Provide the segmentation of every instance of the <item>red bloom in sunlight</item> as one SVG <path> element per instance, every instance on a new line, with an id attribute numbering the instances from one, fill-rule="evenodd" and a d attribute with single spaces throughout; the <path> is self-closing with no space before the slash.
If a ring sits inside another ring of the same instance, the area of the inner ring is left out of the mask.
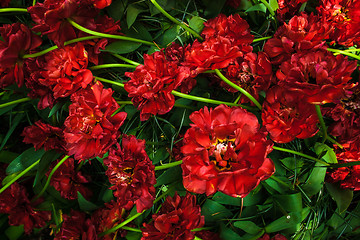
<path id="1" fill-rule="evenodd" d="M 52 51 L 36 62 L 39 68 L 39 83 L 50 88 L 54 93 L 54 98 L 66 97 L 72 94 L 80 88 L 85 88 L 92 82 L 93 76 L 90 70 L 86 69 L 88 64 L 88 56 L 82 43 L 78 43 L 72 46 L 66 46 Z"/>
<path id="2" fill-rule="evenodd" d="M 302 12 L 299 16 L 295 16 L 287 23 L 278 28 L 273 38 L 267 40 L 264 46 L 264 51 L 268 54 L 271 59 L 273 64 L 280 64 L 284 61 L 288 60 L 294 52 L 302 52 L 317 49 L 325 44 L 325 40 L 329 38 L 329 35 L 334 28 L 326 21 L 322 18 L 318 16 L 313 14 L 307 15 L 306 13 Z"/>
<path id="3" fill-rule="evenodd" d="M 232 82 L 244 89 L 257 99 L 259 99 L 259 91 L 266 91 L 269 87 L 273 77 L 272 66 L 267 56 L 264 52 L 258 52 L 258 54 L 254 53 L 249 53 L 244 56 L 244 58 L 238 58 L 233 64 L 229 65 L 225 71 L 225 76 Z M 219 85 L 231 92 L 236 92 L 239 91 L 231 87 L 225 82 L 221 81 Z M 240 98 L 240 103 L 249 102 L 249 100 L 245 95 Z"/>
<path id="4" fill-rule="evenodd" d="M 167 240 L 191 240 L 195 238 L 195 233 L 190 231 L 193 229 L 202 227 L 204 224 L 204 218 L 201 214 L 200 206 L 196 205 L 196 196 L 192 195 L 188 192 L 185 197 L 180 197 L 176 192 L 173 198 L 168 196 L 158 212 L 152 216 L 153 220 L 150 224 L 143 223 L 145 228 L 142 231 L 142 236 L 141 240 L 156 240 L 160 239 Z"/>
<path id="5" fill-rule="evenodd" d="M 187 74 L 183 74 L 175 61 L 167 61 L 163 52 L 156 52 L 151 55 L 144 54 L 144 65 L 137 66 L 134 72 L 126 72 L 125 75 L 131 79 L 125 83 L 124 89 L 129 93 L 128 96 L 132 98 L 133 103 L 140 111 L 140 117 L 141 121 L 147 120 L 151 115 L 164 114 L 170 111 L 174 105 L 175 99 L 171 92 L 173 90 L 177 88 L 182 82 L 182 81 L 190 76 L 190 70 Z"/>
<path id="6" fill-rule="evenodd" d="M 44 227 L 47 221 L 50 221 L 51 217 L 51 213 L 47 211 L 41 211 L 35 208 L 42 200 L 38 200 L 32 203 L 28 198 L 27 193 L 25 187 L 21 186 L 17 182 L 13 182 L 0 196 L 0 213 L 9 214 L 9 225 L 17 226 L 24 225 L 24 230 L 26 234 L 30 234 L 34 228 L 40 228 Z"/>
<path id="7" fill-rule="evenodd" d="M 104 232 L 108 230 L 121 223 L 124 219 L 125 209 L 119 206 L 119 204 L 113 201 L 109 202 L 111 203 L 105 203 L 105 207 L 99 209 L 94 212 L 91 217 L 91 220 L 94 224 L 96 228 L 96 232 L 99 234 Z M 104 240 L 112 240 L 117 238 L 114 236 L 120 236 L 125 237 L 123 233 L 127 234 L 125 230 L 120 229 L 110 234 L 104 236 L 99 239 Z"/>
<path id="8" fill-rule="evenodd" d="M 326 181 L 333 183 L 339 183 L 341 188 L 350 189 L 357 191 L 360 190 L 360 165 L 355 165 L 355 166 L 335 168 L 328 171 L 327 174 Z M 344 149 L 340 149 L 338 146 L 334 145 L 336 156 L 339 164 L 343 163 L 360 162 L 360 139 L 352 143 L 343 144 Z"/>
<path id="9" fill-rule="evenodd" d="M 98 156 L 102 157 L 117 140 L 120 134 L 119 129 L 126 118 L 126 112 L 120 112 L 112 116 L 112 114 L 120 107 L 112 96 L 113 91 L 110 89 L 104 89 L 102 83 L 98 82 L 90 87 L 78 91 L 71 96 L 72 103 L 69 107 L 69 114 L 64 123 L 65 127 L 64 134 L 65 140 L 67 144 L 68 155 L 74 155 L 75 160 L 83 160 L 93 158 Z"/>
<path id="10" fill-rule="evenodd" d="M 23 64 L 22 55 L 28 53 L 41 45 L 42 41 L 40 37 L 34 34 L 28 27 L 23 24 L 19 23 L 15 23 L 13 24 L 3 25 L 0 29 L 1 36 L 4 40 L 0 42 L 0 88 L 3 88 L 13 84 L 16 82 L 19 87 L 23 86 L 24 80 Z"/>
<path id="11" fill-rule="evenodd" d="M 346 90 L 351 88 L 355 85 L 349 82 L 352 73 L 357 67 L 356 62 L 347 60 L 347 58 L 341 55 L 335 56 L 331 53 L 326 51 L 315 51 L 317 52 L 300 53 L 292 55 L 291 59 L 281 64 L 279 69 L 276 74 L 279 81 L 278 83 L 280 86 L 290 88 L 291 90 L 298 91 L 307 96 L 307 102 L 314 104 L 321 104 L 339 101 L 345 94 Z"/>
<path id="12" fill-rule="evenodd" d="M 40 120 L 32 125 L 24 128 L 22 134 L 20 135 L 24 137 L 23 142 L 34 145 L 35 150 L 38 150 L 44 147 L 45 151 L 50 151 L 48 150 L 54 149 L 60 152 L 65 151 L 65 144 L 64 140 L 63 131 L 61 128 L 55 127 L 48 124 L 44 123 Z"/>
<path id="13" fill-rule="evenodd" d="M 90 2 L 91 2 L 95 5 L 93 6 L 99 9 L 102 9 L 108 6 L 112 3 L 112 0 L 90 0 Z"/>
<path id="14" fill-rule="evenodd" d="M 79 171 L 75 170 L 74 162 L 74 158 L 69 158 L 56 170 L 52 176 L 50 183 L 60 194 L 62 197 L 71 200 L 79 198 L 77 192 L 80 192 L 86 199 L 90 198 L 92 194 L 91 190 L 84 186 L 83 184 L 90 182 L 90 177 L 84 175 Z M 50 168 L 46 175 L 48 176 L 52 170 L 59 161 L 55 161 Z"/>
<path id="15" fill-rule="evenodd" d="M 224 105 L 220 105 L 214 109 L 209 109 L 205 107 L 199 111 L 194 112 L 190 115 L 190 119 L 193 123 L 184 136 L 184 145 L 181 150 L 185 156 L 182 166 L 183 172 L 183 185 L 189 191 L 200 194 L 205 193 L 208 195 L 214 194 L 217 190 L 234 197 L 244 197 L 259 184 L 259 182 L 270 177 L 275 171 L 273 162 L 265 156 L 271 152 L 273 143 L 266 139 L 266 132 L 262 130 L 255 115 L 239 107 L 230 108 Z"/>
<path id="16" fill-rule="evenodd" d="M 298 138 L 303 139 L 312 137 L 317 133 L 318 129 L 317 125 L 318 119 L 314 106 L 306 101 L 305 96 L 298 92 L 289 90 L 278 86 L 273 86 L 266 94 L 266 98 L 263 105 L 262 116 L 263 124 L 269 133 L 272 140 L 278 143 L 286 143 Z"/>
<path id="17" fill-rule="evenodd" d="M 309 0 L 278 0 L 278 3 L 279 7 L 277 10 L 277 19 L 281 22 L 283 22 L 296 14 L 299 10 L 302 4 L 308 1 Z"/>
<path id="18" fill-rule="evenodd" d="M 349 47 L 354 45 L 352 44 L 359 44 L 360 40 L 360 2 L 351 0 L 352 1 L 342 0 L 322 0 L 320 5 L 317 9 L 320 15 L 330 24 L 334 27 L 334 32 L 330 35 L 330 39 L 336 41 L 340 44 Z"/>
<path id="19" fill-rule="evenodd" d="M 95 226 L 93 222 L 89 219 L 86 219 L 86 217 L 85 213 L 73 210 L 72 209 L 70 215 L 62 215 L 63 219 L 63 221 L 60 229 L 58 233 L 55 235 L 54 240 L 73 240 L 77 239 L 96 240 L 98 239 Z"/>
<path id="20" fill-rule="evenodd" d="M 114 191 L 114 195 L 121 207 L 131 208 L 135 202 L 138 212 L 142 212 L 144 209 L 148 209 L 153 205 L 153 201 L 155 197 L 155 190 L 154 185 L 156 182 L 154 167 L 145 150 L 145 141 L 137 139 L 135 136 L 128 136 L 124 135 L 122 139 L 122 148 L 114 149 L 115 148 L 110 149 L 109 156 L 104 160 L 104 164 L 108 166 L 106 174 L 109 178 L 110 183 L 114 186 L 109 187 Z"/>
<path id="21" fill-rule="evenodd" d="M 205 38 L 205 42 L 209 39 L 216 38 L 219 36 L 230 39 L 234 46 L 238 46 L 242 52 L 251 52 L 253 48 L 249 45 L 254 41 L 254 36 L 250 34 L 250 28 L 248 24 L 245 20 L 241 18 L 239 14 L 235 14 L 233 15 L 227 16 L 223 14 L 219 14 L 217 17 L 209 20 L 204 23 L 204 28 L 201 33 Z"/>

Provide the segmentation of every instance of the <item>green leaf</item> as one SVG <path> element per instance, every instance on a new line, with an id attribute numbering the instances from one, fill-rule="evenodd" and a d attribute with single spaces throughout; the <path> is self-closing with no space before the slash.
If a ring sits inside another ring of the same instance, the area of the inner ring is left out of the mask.
<path id="1" fill-rule="evenodd" d="M 205 13 L 206 17 L 209 18 L 215 17 L 220 13 L 222 9 L 225 4 L 226 0 L 219 0 L 215 1 L 211 0 L 203 0 L 204 5 L 206 6 Z"/>
<path id="2" fill-rule="evenodd" d="M 25 115 L 23 114 L 16 114 L 16 115 L 11 123 L 11 126 L 8 131 L 6 135 L 2 141 L 2 143 L 0 147 L 0 151 L 1 151 L 14 131 L 15 129 L 21 121 Z"/>
<path id="3" fill-rule="evenodd" d="M 270 178 L 269 177 L 266 181 L 265 179 L 265 183 L 273 189 L 282 194 L 285 194 L 287 189 L 282 185 L 280 184 L 276 181 Z M 278 178 L 286 182 L 287 180 L 287 178 L 280 176 Z"/>
<path id="4" fill-rule="evenodd" d="M 133 232 L 129 231 L 128 232 L 125 238 L 128 240 L 140 240 L 142 236 L 142 233 L 137 232 Z"/>
<path id="5" fill-rule="evenodd" d="M 170 183 L 177 181 L 182 179 L 182 171 L 180 166 L 176 166 L 168 169 L 157 178 L 157 183 L 154 185 L 155 187 Z"/>
<path id="6" fill-rule="evenodd" d="M 208 223 L 214 223 L 220 220 L 225 218 L 229 218 L 232 214 L 231 213 L 227 208 L 220 204 L 212 200 L 208 199 L 207 199 L 202 207 L 201 212 L 201 213 L 205 218 L 205 222 Z"/>
<path id="7" fill-rule="evenodd" d="M 128 28 L 130 28 L 135 21 L 138 15 L 142 12 L 144 12 L 145 11 L 136 7 L 135 6 L 134 4 L 130 4 L 127 9 L 127 13 L 126 17 L 127 23 Z"/>
<path id="8" fill-rule="evenodd" d="M 150 154 L 149 153 L 149 157 L 152 161 L 154 165 L 158 164 L 160 161 L 164 161 L 165 160 L 169 157 L 169 153 L 165 147 L 160 147 L 162 148 L 157 148 L 156 151 Z"/>
<path id="9" fill-rule="evenodd" d="M 110 17 L 116 21 L 120 20 L 125 12 L 125 9 L 127 4 L 127 0 L 124 0 L 120 1 L 112 1 L 111 6 L 104 9 L 108 12 Z"/>
<path id="10" fill-rule="evenodd" d="M 19 225 L 21 226 L 11 226 L 5 230 L 5 233 L 9 240 L 16 240 L 20 238 L 24 232 L 24 225 Z"/>
<path id="11" fill-rule="evenodd" d="M 200 33 L 204 27 L 204 24 L 202 23 L 206 22 L 201 18 L 197 16 L 194 16 L 190 19 L 189 24 L 190 28 L 191 28 L 197 32 Z"/>
<path id="12" fill-rule="evenodd" d="M 325 183 L 325 185 L 332 198 L 336 203 L 339 210 L 339 213 L 342 213 L 348 208 L 352 201 L 353 197 L 353 191 L 349 189 L 343 189 L 337 184 Z"/>
<path id="13" fill-rule="evenodd" d="M 112 43 L 106 46 L 105 50 L 102 51 L 118 54 L 122 54 L 129 53 L 134 51 L 138 48 L 140 47 L 141 43 L 134 42 L 130 41 L 121 40 Z"/>
<path id="14" fill-rule="evenodd" d="M 294 212 L 290 213 L 286 216 L 281 217 L 278 219 L 269 224 L 265 227 L 265 230 L 267 233 L 278 232 L 285 229 L 293 227 L 300 223 L 307 217 L 310 212 L 310 210 L 307 206 L 307 208 L 305 208 L 300 212 Z"/>
<path id="15" fill-rule="evenodd" d="M 317 162 L 314 167 L 313 167 L 309 177 L 308 178 L 306 182 L 303 186 L 303 188 L 304 192 L 311 196 L 318 193 L 322 188 L 324 184 L 324 181 L 326 173 L 327 168 L 321 163 L 319 163 Z"/>
<path id="16" fill-rule="evenodd" d="M 215 201 L 221 204 L 224 204 L 236 206 L 241 206 L 242 199 L 241 198 L 237 198 L 229 196 L 221 192 L 216 192 L 212 198 Z"/>
<path id="17" fill-rule="evenodd" d="M 269 4 L 273 10 L 275 13 L 276 11 L 279 7 L 278 2 L 278 0 L 269 0 Z"/>
<path id="18" fill-rule="evenodd" d="M 78 200 L 79 206 L 81 210 L 86 212 L 88 211 L 92 211 L 99 208 L 98 206 L 91 202 L 87 200 L 82 196 L 80 192 L 78 192 Z"/>
<path id="19" fill-rule="evenodd" d="M 246 10 L 245 12 L 250 12 L 259 11 L 265 13 L 266 13 L 267 9 L 265 5 L 261 3 L 258 4 L 253 6 Z"/>
<path id="20" fill-rule="evenodd" d="M 241 229 L 242 230 L 250 234 L 252 234 L 254 235 L 258 233 L 263 229 L 259 227 L 254 223 L 250 221 L 236 221 L 235 223 L 234 221 L 234 226 Z"/>
<path id="21" fill-rule="evenodd" d="M 6 170 L 6 172 L 8 175 L 22 171 L 31 165 L 38 160 L 44 155 L 45 151 L 44 149 L 41 149 L 37 151 L 36 152 L 34 148 L 30 148 L 26 150 L 20 155 L 10 163 Z M 37 169 L 37 167 L 33 168 L 36 169 Z"/>
<path id="22" fill-rule="evenodd" d="M 153 39 L 147 28 L 142 24 L 139 22 L 135 22 L 130 29 L 126 32 L 126 36 L 127 36 L 144 40 L 149 41 L 153 41 Z"/>
<path id="23" fill-rule="evenodd" d="M 315 150 L 316 154 L 320 157 L 325 161 L 328 163 L 338 163 L 336 155 L 333 149 L 327 145 L 322 143 L 317 142 L 315 145 Z"/>
<path id="24" fill-rule="evenodd" d="M 14 160 L 15 158 L 19 156 L 19 154 L 13 152 L 2 150 L 4 151 L 0 151 L 0 162 L 6 163 L 8 164 Z"/>
<path id="25" fill-rule="evenodd" d="M 37 172 L 34 181 L 33 186 L 35 186 L 39 181 L 40 183 L 41 178 L 43 178 L 48 170 L 51 163 L 52 162 L 59 158 L 62 154 L 55 151 L 48 151 L 42 156 L 38 166 Z"/>
<path id="26" fill-rule="evenodd" d="M 301 193 L 294 193 L 296 194 L 284 195 L 275 195 L 273 196 L 275 200 L 279 203 L 280 203 L 282 208 L 289 212 L 299 212 L 303 209 L 302 204 L 302 197 Z"/>
<path id="27" fill-rule="evenodd" d="M 221 224 L 220 227 L 220 237 L 221 239 L 238 240 L 242 240 L 242 239 L 239 235 L 229 228 L 226 227 L 225 224 Z"/>
<path id="28" fill-rule="evenodd" d="M 56 112 L 62 108 L 64 104 L 63 102 L 59 102 L 55 104 L 51 109 L 48 116 L 49 118 L 53 116 Z"/>

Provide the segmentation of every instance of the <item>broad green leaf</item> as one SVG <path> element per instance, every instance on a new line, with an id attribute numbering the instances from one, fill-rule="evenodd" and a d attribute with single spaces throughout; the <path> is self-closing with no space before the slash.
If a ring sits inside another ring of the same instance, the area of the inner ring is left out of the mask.
<path id="1" fill-rule="evenodd" d="M 269 4 L 273 10 L 274 12 L 279 8 L 278 1 L 279 0 L 269 0 Z"/>
<path id="2" fill-rule="evenodd" d="M 123 0 L 119 1 L 112 1 L 112 2 L 111 6 L 106 8 L 105 10 L 108 12 L 110 17 L 116 21 L 120 20 L 125 12 L 125 9 L 127 5 L 127 0 Z"/>
<path id="3" fill-rule="evenodd" d="M 315 145 L 315 150 L 316 154 L 320 157 L 325 161 L 328 163 L 338 163 L 336 155 L 333 149 L 327 145 L 322 143 L 317 142 Z"/>
<path id="4" fill-rule="evenodd" d="M 216 0 L 218 1 L 210 0 L 203 0 L 203 2 L 206 7 L 205 12 L 205 16 L 208 18 L 212 18 L 217 16 L 221 11 L 225 4 L 226 0 Z"/>
<path id="5" fill-rule="evenodd" d="M 238 198 L 232 197 L 221 192 L 216 192 L 212 198 L 215 201 L 221 204 L 224 204 L 236 206 L 241 206 L 242 199 L 240 198 Z"/>
<path id="6" fill-rule="evenodd" d="M 35 186 L 45 175 L 48 170 L 51 163 L 52 162 L 59 158 L 62 154 L 55 151 L 47 151 L 49 152 L 45 152 L 43 156 L 41 158 L 38 167 L 36 175 L 34 181 L 33 186 Z"/>
<path id="7" fill-rule="evenodd" d="M 214 223 L 222 219 L 230 217 L 232 214 L 227 208 L 220 204 L 212 200 L 208 199 L 207 199 L 203 206 L 202 205 L 201 213 L 205 218 L 205 222 L 208 223 Z"/>
<path id="8" fill-rule="evenodd" d="M 173 25 L 168 29 L 162 34 L 161 33 L 160 37 L 155 41 L 159 44 L 163 46 L 166 46 L 176 40 L 178 35 L 179 35 L 179 31 L 180 27 L 177 25 Z"/>
<path id="9" fill-rule="evenodd" d="M 157 178 L 157 183 L 154 185 L 155 187 L 160 186 L 164 184 L 168 184 L 182 179 L 182 171 L 180 166 L 176 166 L 168 169 Z"/>
<path id="10" fill-rule="evenodd" d="M 15 158 L 19 156 L 19 154 L 13 152 L 2 150 L 4 151 L 0 151 L 0 162 L 6 163 L 8 164 L 14 160 Z"/>
<path id="11" fill-rule="evenodd" d="M 313 168 L 310 174 L 310 175 L 305 183 L 302 188 L 307 195 L 311 196 L 318 193 L 321 189 L 323 186 L 327 168 L 321 163 L 319 163 L 317 162 Z"/>
<path id="12" fill-rule="evenodd" d="M 128 240 L 140 240 L 142 236 L 142 233 L 137 232 L 133 232 L 129 231 L 128 232 L 125 238 Z"/>
<path id="13" fill-rule="evenodd" d="M 349 189 L 343 189 L 337 184 L 325 183 L 325 185 L 328 191 L 333 199 L 336 203 L 339 210 L 339 213 L 342 213 L 348 208 L 352 201 L 353 197 L 353 191 Z"/>
<path id="14" fill-rule="evenodd" d="M 267 8 L 266 7 L 264 4 L 260 3 L 258 4 L 253 6 L 246 10 L 245 12 L 250 12 L 259 11 L 265 13 L 266 13 Z"/>
<path id="15" fill-rule="evenodd" d="M 126 32 L 126 36 L 127 36 L 144 40 L 150 41 L 154 40 L 153 39 L 147 28 L 139 22 L 135 22 L 130 29 Z"/>
<path id="16" fill-rule="evenodd" d="M 9 129 L 7 133 L 2 141 L 2 143 L 0 147 L 0 151 L 1 151 L 14 131 L 15 129 L 21 121 L 25 115 L 21 113 L 22 114 L 18 113 L 14 118 L 11 123 L 11 127 Z"/>
<path id="17" fill-rule="evenodd" d="M 30 148 L 26 150 L 20 155 L 10 163 L 6 170 L 6 172 L 8 175 L 22 171 L 31 165 L 38 160 L 43 156 L 45 152 L 44 149 L 41 149 L 37 151 L 36 152 L 34 148 Z M 37 169 L 37 167 L 33 168 L 36 169 Z"/>
<path id="18" fill-rule="evenodd" d="M 134 42 L 130 41 L 121 40 L 114 42 L 106 46 L 105 50 L 102 51 L 118 54 L 122 54 L 129 53 L 134 51 L 138 48 L 140 47 L 141 43 Z"/>
<path id="19" fill-rule="evenodd" d="M 281 217 L 278 219 L 272 222 L 265 227 L 265 230 L 267 233 L 278 232 L 285 229 L 295 226 L 300 223 L 307 217 L 310 212 L 310 210 L 307 206 L 307 208 L 305 208 L 300 212 L 292 212 L 290 213 L 286 216 Z"/>
<path id="20" fill-rule="evenodd" d="M 335 229 L 336 229 L 345 223 L 345 217 L 346 213 L 344 212 L 340 214 L 338 212 L 338 208 L 333 214 L 329 220 L 328 220 L 326 224 L 329 226 L 330 226 Z"/>
<path id="21" fill-rule="evenodd" d="M 285 194 L 288 189 L 276 181 L 270 178 L 269 177 L 266 181 L 265 179 L 266 184 L 281 194 Z M 279 176 L 278 178 L 286 182 L 287 182 L 287 179 L 284 177 Z"/>
<path id="22" fill-rule="evenodd" d="M 87 200 L 82 196 L 80 192 L 78 192 L 78 200 L 79 206 L 81 210 L 86 212 L 88 211 L 92 211 L 98 208 L 98 206 L 91 202 Z"/>
<path id="23" fill-rule="evenodd" d="M 20 238 L 24 232 L 24 225 L 19 225 L 21 226 L 11 226 L 5 230 L 5 233 L 9 240 L 16 240 Z"/>
<path id="24" fill-rule="evenodd" d="M 190 28 L 191 28 L 196 31 L 196 32 L 201 33 L 202 29 L 204 28 L 204 24 L 202 23 L 206 22 L 201 18 L 197 16 L 194 16 L 190 19 L 189 24 Z"/>
<path id="25" fill-rule="evenodd" d="M 289 170 L 296 171 L 298 173 L 301 169 L 304 164 L 304 161 L 301 159 L 294 157 L 288 157 L 280 160 Z"/>
<path id="26" fill-rule="evenodd" d="M 273 196 L 275 200 L 279 203 L 280 203 L 282 208 L 289 212 L 299 212 L 303 209 L 302 204 L 302 197 L 301 193 L 294 193 L 296 194 L 284 195 L 275 195 Z"/>
<path id="27" fill-rule="evenodd" d="M 241 229 L 242 230 L 250 234 L 252 234 L 254 235 L 258 233 L 263 229 L 259 227 L 254 223 L 250 221 L 236 221 L 235 223 L 234 221 L 234 226 Z"/>
<path id="28" fill-rule="evenodd" d="M 55 104 L 51 109 L 51 111 L 50 111 L 48 116 L 49 118 L 53 116 L 56 112 L 62 108 L 64 104 L 64 102 L 59 102 Z"/>
<path id="29" fill-rule="evenodd" d="M 135 5 L 136 4 L 130 4 L 127 9 L 127 13 L 126 17 L 127 23 L 128 28 L 130 28 L 135 21 L 138 15 L 142 12 L 144 12 L 144 10 L 142 9 L 137 8 Z"/>
<path id="30" fill-rule="evenodd" d="M 220 238 L 226 240 L 224 239 L 229 240 L 242 240 L 242 239 L 239 235 L 229 228 L 228 227 L 227 228 L 225 224 L 221 224 L 220 227 Z"/>

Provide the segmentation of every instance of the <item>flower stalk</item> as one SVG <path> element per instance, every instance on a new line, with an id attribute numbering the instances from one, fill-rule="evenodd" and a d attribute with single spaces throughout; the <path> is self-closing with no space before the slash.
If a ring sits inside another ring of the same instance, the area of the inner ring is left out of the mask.
<path id="1" fill-rule="evenodd" d="M 0 109 L 3 108 L 13 105 L 24 102 L 30 101 L 32 99 L 28 97 L 19 99 L 9 102 L 1 104 L 0 105 Z"/>
<path id="2" fill-rule="evenodd" d="M 178 161 L 166 164 L 160 165 L 162 166 L 157 166 L 155 167 L 155 171 L 160 170 L 166 169 L 177 166 L 182 164 L 182 160 L 180 160 Z"/>
<path id="3" fill-rule="evenodd" d="M 327 128 L 324 121 L 321 111 L 320 107 L 319 105 L 315 105 L 315 109 L 318 117 L 319 119 L 321 129 L 323 133 L 323 143 L 325 142 L 328 136 L 327 132 Z"/>
<path id="4" fill-rule="evenodd" d="M 1 8 L 0 11 L 0 13 L 15 12 L 21 12 L 26 13 L 28 12 L 26 8 Z"/>
<path id="5" fill-rule="evenodd" d="M 89 66 L 89 70 L 95 70 L 109 68 L 135 68 L 136 66 L 128 64 L 101 64 L 103 65 L 98 65 L 90 67 Z"/>
<path id="6" fill-rule="evenodd" d="M 330 48 L 327 48 L 328 51 L 335 53 L 334 55 L 336 55 L 340 54 L 348 56 L 358 60 L 360 60 L 360 56 L 357 55 L 343 50 L 334 49 Z"/>
<path id="7" fill-rule="evenodd" d="M 122 56 L 118 54 L 113 53 L 112 55 L 117 58 L 123 61 L 133 65 L 136 66 L 141 65 L 140 63 L 133 61 Z"/>
<path id="8" fill-rule="evenodd" d="M 308 159 L 311 160 L 315 161 L 327 166 L 329 166 L 331 165 L 326 162 L 321 160 L 306 154 L 301 153 L 293 150 L 283 148 L 275 146 L 273 146 L 273 149 L 276 150 L 284 152 L 291 153 L 295 155 L 297 155 Z"/>

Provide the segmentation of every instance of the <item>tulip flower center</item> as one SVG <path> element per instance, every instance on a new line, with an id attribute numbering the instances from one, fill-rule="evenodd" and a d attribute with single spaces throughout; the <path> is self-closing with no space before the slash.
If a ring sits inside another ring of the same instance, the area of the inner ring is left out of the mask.
<path id="1" fill-rule="evenodd" d="M 235 162 L 237 155 L 234 148 L 235 146 L 234 141 L 235 143 L 235 139 L 229 139 L 225 138 L 227 139 L 216 139 L 216 141 L 213 145 L 213 153 L 210 157 L 210 162 L 212 162 L 215 166 L 215 168 L 219 171 L 230 170 L 232 166 L 231 167 L 231 162 Z"/>
<path id="2" fill-rule="evenodd" d="M 125 168 L 120 171 L 116 173 L 116 178 L 117 178 L 119 182 L 124 182 L 128 184 L 130 184 L 132 182 L 133 174 L 134 169 L 129 167 L 127 167 Z"/>

